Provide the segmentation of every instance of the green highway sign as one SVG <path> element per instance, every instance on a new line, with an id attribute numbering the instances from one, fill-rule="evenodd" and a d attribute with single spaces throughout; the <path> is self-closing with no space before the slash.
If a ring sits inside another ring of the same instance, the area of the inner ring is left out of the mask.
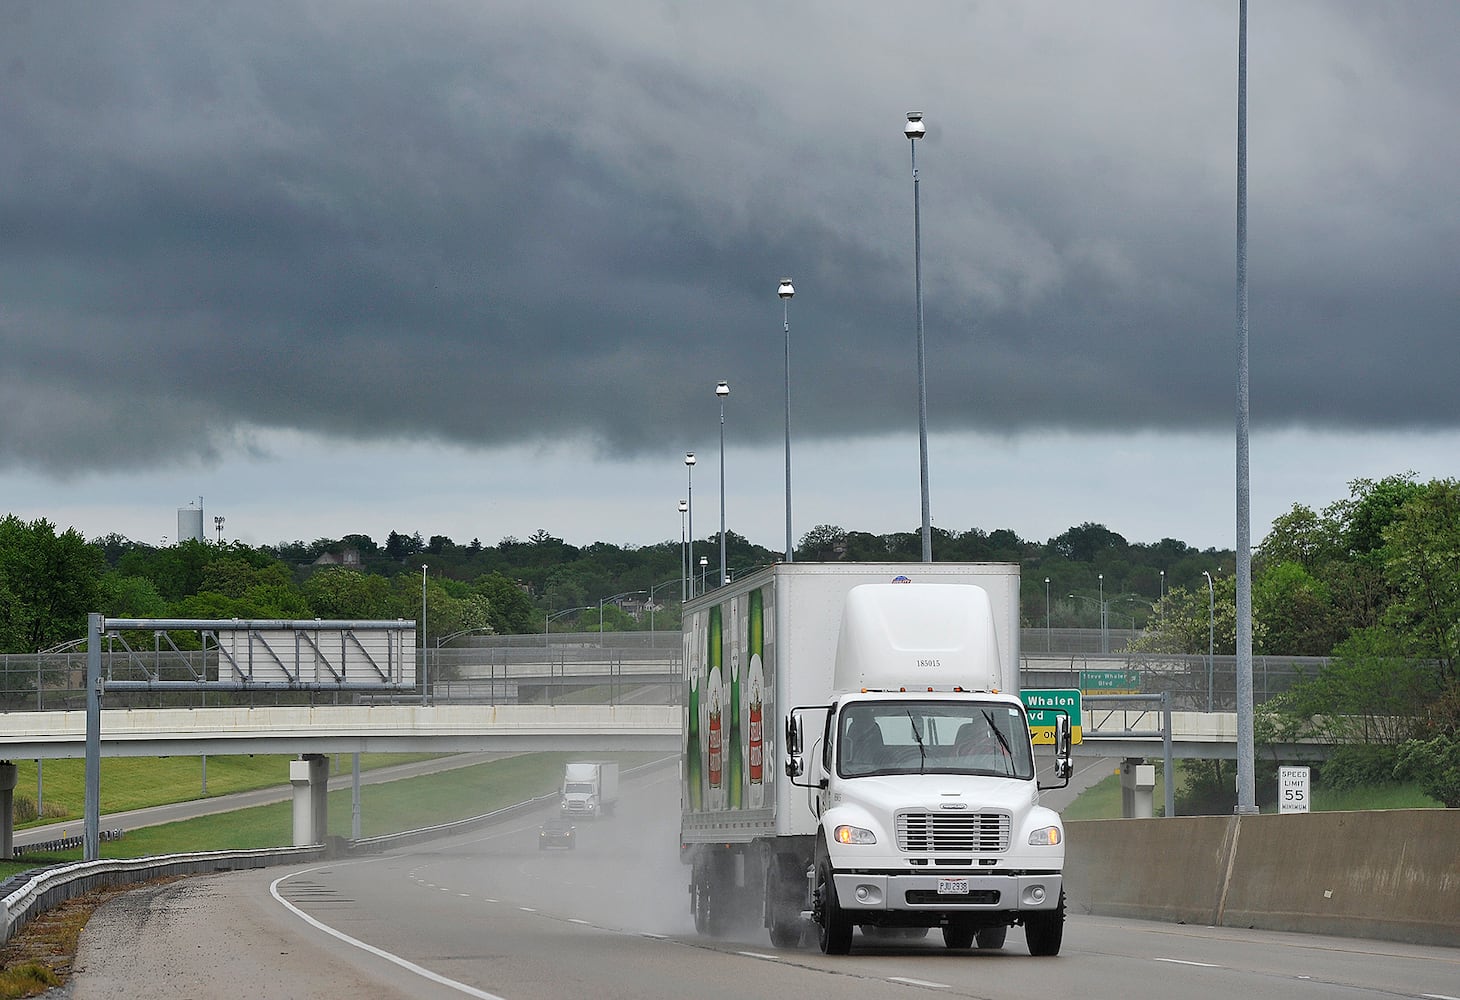
<path id="1" fill-rule="evenodd" d="M 1056 722 L 1060 709 L 1068 713 L 1071 722 L 1073 743 L 1082 742 L 1081 691 L 1074 689 L 1027 689 L 1020 692 L 1020 696 L 1025 706 L 1034 743 L 1039 744 L 1053 744 Z"/>
<path id="2" fill-rule="evenodd" d="M 1080 689 L 1085 694 L 1141 694 L 1141 678 L 1139 672 L 1122 670 L 1080 670 Z"/>

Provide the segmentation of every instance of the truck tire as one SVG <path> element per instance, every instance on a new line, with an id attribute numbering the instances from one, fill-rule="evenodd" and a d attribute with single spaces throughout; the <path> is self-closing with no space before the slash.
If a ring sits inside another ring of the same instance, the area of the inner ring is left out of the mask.
<path id="1" fill-rule="evenodd" d="M 981 928 L 975 936 L 979 950 L 992 950 L 1001 949 L 1005 943 L 1008 927 L 1003 925 Z"/>
<path id="2" fill-rule="evenodd" d="M 844 955 L 849 953 L 853 926 L 848 916 L 841 907 L 837 898 L 829 863 L 824 862 L 818 867 L 817 878 L 815 912 L 817 917 L 818 941 L 821 951 L 828 955 Z"/>
<path id="3" fill-rule="evenodd" d="M 942 935 L 947 948 L 957 950 L 969 949 L 972 945 L 975 938 L 975 932 L 972 926 L 965 923 L 959 922 L 946 924 L 942 929 Z"/>
<path id="4" fill-rule="evenodd" d="M 1025 918 L 1025 935 L 1029 953 L 1034 956 L 1049 957 L 1058 955 L 1061 946 L 1066 907 L 1064 893 L 1062 889 L 1057 910 L 1032 913 Z"/>

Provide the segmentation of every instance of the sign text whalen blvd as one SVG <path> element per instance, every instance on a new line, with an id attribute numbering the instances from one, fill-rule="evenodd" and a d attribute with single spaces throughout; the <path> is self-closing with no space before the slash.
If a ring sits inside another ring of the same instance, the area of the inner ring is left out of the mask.
<path id="1" fill-rule="evenodd" d="M 1073 743 L 1082 743 L 1081 692 L 1076 689 L 1027 689 L 1019 692 L 1026 709 L 1033 740 L 1036 745 L 1053 745 L 1055 738 L 1056 719 L 1061 712 L 1068 713 L 1072 728 Z"/>

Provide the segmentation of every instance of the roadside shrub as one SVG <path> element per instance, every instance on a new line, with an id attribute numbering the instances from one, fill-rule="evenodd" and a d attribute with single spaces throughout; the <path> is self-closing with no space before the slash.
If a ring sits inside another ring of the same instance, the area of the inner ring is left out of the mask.
<path id="1" fill-rule="evenodd" d="M 1393 783 L 1396 779 L 1395 769 L 1399 755 L 1398 748 L 1390 745 L 1372 744 L 1345 744 L 1334 747 L 1330 757 L 1319 766 L 1319 780 L 1325 785 L 1334 789 L 1351 789 L 1362 786 L 1375 786 Z"/>
<path id="2" fill-rule="evenodd" d="M 1460 736 L 1441 734 L 1431 739 L 1407 741 L 1400 749 L 1393 774 L 1410 777 L 1417 781 L 1424 792 L 1449 808 L 1460 808 Z"/>

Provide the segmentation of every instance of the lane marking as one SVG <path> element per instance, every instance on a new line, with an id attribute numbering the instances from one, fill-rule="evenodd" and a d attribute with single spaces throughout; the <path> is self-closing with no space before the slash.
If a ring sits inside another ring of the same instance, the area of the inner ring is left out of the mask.
<path id="1" fill-rule="evenodd" d="M 1421 994 L 1421 997 L 1425 998 L 1425 1000 L 1460 1000 L 1460 998 L 1450 996 L 1441 994 Z"/>
<path id="2" fill-rule="evenodd" d="M 779 962 L 781 960 L 779 956 L 768 954 L 749 951 L 737 951 L 736 954 L 761 960 Z"/>
<path id="3" fill-rule="evenodd" d="M 357 939 L 322 922 L 300 909 L 280 894 L 279 886 L 289 879 L 322 870 L 326 865 L 289 874 L 277 878 L 270 885 L 270 894 L 283 906 L 309 925 L 341 941 L 431 981 L 480 1000 L 506 1000 L 499 996 L 451 979 L 414 963 L 404 958 Z"/>
<path id="4" fill-rule="evenodd" d="M 944 984 L 935 982 L 905 977 L 888 977 L 887 981 L 928 988 L 943 989 L 947 989 L 951 988 L 948 984 Z"/>
<path id="5" fill-rule="evenodd" d="M 1206 968 L 1223 968 L 1215 964 L 1165 958 L 1158 958 L 1153 961 L 1164 963 Z"/>

